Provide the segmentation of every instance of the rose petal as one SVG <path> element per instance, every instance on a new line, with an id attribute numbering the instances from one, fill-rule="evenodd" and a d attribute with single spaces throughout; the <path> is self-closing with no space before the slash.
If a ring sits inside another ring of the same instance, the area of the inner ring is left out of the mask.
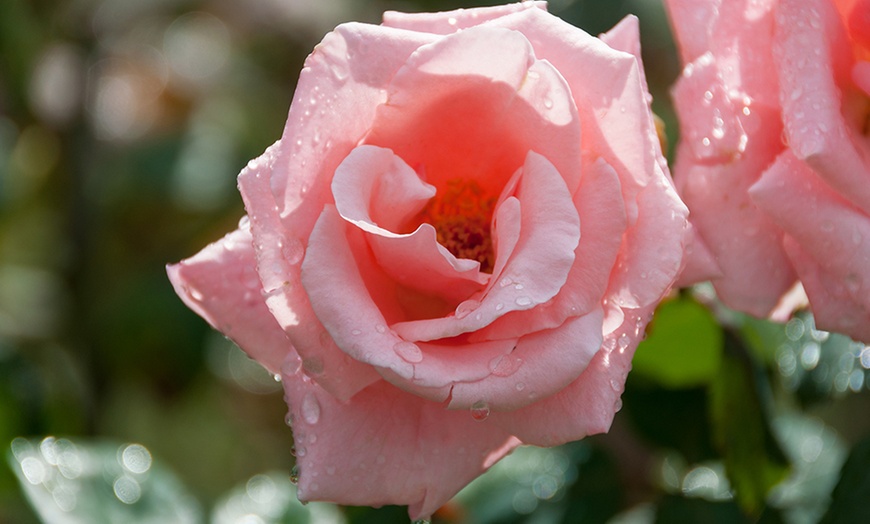
<path id="1" fill-rule="evenodd" d="M 351 505 L 408 504 L 411 519 L 427 518 L 469 482 L 481 474 L 520 443 L 496 426 L 474 420 L 469 412 L 446 411 L 442 405 L 406 394 L 381 381 L 360 392 L 347 403 L 341 403 L 317 386 L 295 375 L 284 377 L 283 382 L 290 409 L 299 468 L 298 495 L 301 501 L 322 500 Z"/>
<path id="2" fill-rule="evenodd" d="M 545 158 L 533 152 L 529 152 L 519 180 L 517 196 L 522 207 L 520 234 L 517 245 L 501 273 L 494 275 L 483 297 L 463 314 L 442 318 L 397 323 L 392 326 L 404 339 L 415 341 L 437 340 L 479 330 L 510 311 L 530 309 L 553 298 L 563 286 L 574 260 L 574 252 L 580 237 L 579 221 L 576 210 L 560 175 Z"/>
<path id="3" fill-rule="evenodd" d="M 561 75 L 548 63 L 536 60 L 530 44 L 521 33 L 493 27 L 475 27 L 448 36 L 430 45 L 422 46 L 408 61 L 391 82 L 389 101 L 380 107 L 366 143 L 390 148 L 434 186 L 443 189 L 452 178 L 476 182 L 488 196 L 497 196 L 515 171 L 524 163 L 527 151 L 532 150 L 548 158 L 558 168 L 572 192 L 579 180 L 580 150 L 580 127 L 570 90 Z"/>
<path id="4" fill-rule="evenodd" d="M 540 329 L 550 329 L 562 325 L 569 317 L 583 315 L 599 307 L 609 282 L 609 277 L 622 241 L 622 236 L 626 228 L 626 221 L 619 180 L 614 170 L 600 159 L 584 173 L 580 187 L 573 197 L 575 208 L 580 212 L 581 236 L 575 252 L 575 260 L 559 293 L 546 305 L 529 310 L 511 312 L 498 319 L 473 337 L 481 339 L 521 335 L 527 333 L 529 324 Z M 593 224 L 593 227 L 584 228 L 583 224 Z"/>
<path id="5" fill-rule="evenodd" d="M 722 164 L 705 165 L 697 161 L 687 145 L 681 144 L 678 148 L 674 177 L 681 196 L 693 212 L 691 216 L 693 224 L 704 243 L 709 249 L 722 272 L 722 277 L 713 281 L 719 298 L 730 307 L 761 317 L 769 315 L 783 294 L 794 285 L 796 277 L 781 246 L 782 231 L 752 202 L 747 192 L 759 175 L 776 157 L 783 147 L 779 139 L 779 124 L 774 111 L 761 107 L 754 107 L 750 115 L 754 122 L 747 128 L 752 130 L 746 148 L 739 161 Z"/>
<path id="6" fill-rule="evenodd" d="M 288 231 L 282 228 L 270 184 L 280 144 L 276 143 L 259 158 L 250 162 L 239 176 L 239 185 L 245 205 L 249 212 L 258 272 L 266 295 L 266 303 L 272 315 L 287 334 L 312 376 L 325 388 L 340 399 L 347 399 L 379 377 L 372 369 L 356 362 L 338 349 L 315 315 L 308 297 L 300 281 L 300 266 L 304 253 L 303 243 L 299 240 L 288 237 Z"/>
<path id="7" fill-rule="evenodd" d="M 602 342 L 603 311 L 599 308 L 586 315 L 569 319 L 563 325 L 551 330 L 540 331 L 520 338 L 514 350 L 493 366 L 495 370 L 485 378 L 472 382 L 458 382 L 453 387 L 449 406 L 453 409 L 467 409 L 480 402 L 487 404 L 493 411 L 510 411 L 521 408 L 557 393 L 576 379 L 586 369 Z M 506 362 L 505 369 L 501 374 L 497 371 L 501 362 Z"/>
<path id="8" fill-rule="evenodd" d="M 478 261 L 459 259 L 437 243 L 435 228 L 425 223 L 411 234 L 399 234 L 392 232 L 401 227 L 412 216 L 417 214 L 435 193 L 435 188 L 424 183 L 409 166 L 387 149 L 364 145 L 353 150 L 337 170 L 332 184 L 337 208 L 342 217 L 366 232 L 366 237 L 380 267 L 397 282 L 408 287 L 455 303 L 482 289 L 488 280 L 488 276 L 480 273 Z M 379 216 L 377 222 L 372 217 L 373 213 Z"/>
<path id="9" fill-rule="evenodd" d="M 605 335 L 603 344 L 580 376 L 556 394 L 517 410 L 508 412 L 493 411 L 488 420 L 516 436 L 524 443 L 541 446 L 554 446 L 608 430 L 615 414 L 621 407 L 621 396 L 627 374 L 631 366 L 631 360 L 647 323 L 653 312 L 654 305 L 637 310 L 629 310 L 618 330 Z"/>
<path id="10" fill-rule="evenodd" d="M 844 290 L 851 298 L 847 303 L 859 305 L 858 310 L 863 312 L 864 324 L 870 323 L 870 294 L 866 293 L 870 281 L 870 218 L 852 205 L 823 182 L 812 169 L 797 158 L 789 150 L 783 153 L 750 190 L 753 200 L 791 237 L 801 246 L 800 254 L 789 257 L 800 262 L 799 273 L 809 296 L 815 313 L 829 319 L 835 317 L 812 299 L 819 294 L 817 282 L 837 282 L 836 289 Z M 811 273 L 812 282 L 805 281 L 803 273 Z M 844 307 L 836 307 L 835 311 L 840 312 Z M 826 305 L 833 300 L 822 300 Z M 842 294 L 832 289 L 831 293 Z"/>
<path id="11" fill-rule="evenodd" d="M 393 11 L 386 11 L 383 16 L 383 25 L 401 28 L 417 31 L 446 35 L 460 30 L 479 25 L 491 20 L 519 11 L 532 8 L 546 10 L 547 5 L 545 1 L 524 1 L 498 6 L 456 10 L 432 13 L 405 13 Z"/>
<path id="12" fill-rule="evenodd" d="M 682 61 L 685 65 L 692 62 L 711 48 L 710 37 L 721 5 L 723 0 L 712 0 L 700 2 L 696 0 L 666 0 L 665 2 L 671 27 L 678 45 Z"/>
<path id="13" fill-rule="evenodd" d="M 784 246 L 801 279 L 812 306 L 815 324 L 818 328 L 847 334 L 856 340 L 860 340 L 866 343 L 870 341 L 870 311 L 865 300 L 857 299 L 853 290 L 839 275 L 829 273 L 792 238 L 787 235 L 784 239 Z"/>
<path id="14" fill-rule="evenodd" d="M 829 2 L 816 0 L 781 0 L 778 8 L 774 52 L 780 80 L 780 97 L 786 134 L 790 148 L 798 158 L 803 159 L 835 189 L 860 208 L 866 214 L 870 214 L 870 166 L 862 157 L 855 134 L 861 130 L 850 129 L 843 116 L 842 109 L 843 94 L 838 85 L 845 85 L 851 73 L 852 55 L 839 15 Z"/>
<path id="15" fill-rule="evenodd" d="M 186 305 L 241 347 L 247 354 L 258 361 L 272 373 L 278 373 L 287 354 L 292 351 L 291 343 L 266 306 L 261 291 L 261 285 L 257 273 L 251 234 L 247 226 L 243 225 L 218 241 L 211 244 L 194 256 L 176 264 L 167 266 L 167 273 L 176 292 Z"/>
<path id="16" fill-rule="evenodd" d="M 342 24 L 326 36 L 307 59 L 298 81 L 281 142 L 281 153 L 271 182 L 284 227 L 299 238 L 307 238 L 324 205 L 332 201 L 330 187 L 333 174 L 340 163 L 361 140 L 370 127 L 377 107 L 387 99 L 385 89 L 393 75 L 417 48 L 436 39 L 434 35 L 360 23 Z M 379 45 L 370 45 L 375 40 Z"/>

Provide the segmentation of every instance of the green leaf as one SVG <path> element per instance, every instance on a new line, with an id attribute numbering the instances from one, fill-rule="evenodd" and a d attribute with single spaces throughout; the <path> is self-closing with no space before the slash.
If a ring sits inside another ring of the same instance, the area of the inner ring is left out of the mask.
<path id="1" fill-rule="evenodd" d="M 866 438 L 854 446 L 842 469 L 839 481 L 832 494 L 832 500 L 827 512 L 821 521 L 822 524 L 856 524 L 870 522 L 870 467 L 870 438 Z"/>
<path id="2" fill-rule="evenodd" d="M 295 486 L 290 482 L 287 472 L 270 472 L 255 475 L 242 484 L 231 490 L 215 507 L 211 519 L 212 524 L 235 524 L 241 522 L 254 522 L 262 524 L 343 524 L 347 520 L 337 506 L 325 503 L 313 502 L 304 505 L 298 501 Z"/>
<path id="3" fill-rule="evenodd" d="M 690 298 L 680 298 L 663 303 L 657 310 L 654 319 L 647 330 L 648 336 L 639 346 L 632 363 L 634 374 L 641 375 L 665 387 L 673 389 L 686 388 L 706 384 L 714 377 L 720 365 L 722 350 L 722 331 L 712 315 L 706 308 Z"/>
<path id="4" fill-rule="evenodd" d="M 766 497 L 771 488 L 784 479 L 789 471 L 789 463 L 768 425 L 768 384 L 762 371 L 757 368 L 739 339 L 727 332 L 721 370 L 710 386 L 710 412 L 714 443 L 723 455 L 727 473 L 738 503 L 748 514 L 760 515 Z"/>
<path id="5" fill-rule="evenodd" d="M 13 441 L 7 459 L 27 498 L 42 521 L 54 524 L 102 523 L 156 524 L 170 522 L 181 524 L 201 522 L 201 514 L 197 503 L 186 491 L 176 477 L 158 464 L 154 464 L 149 451 L 139 444 L 121 444 L 102 442 L 73 442 L 69 440 L 46 437 L 40 441 L 17 438 Z"/>

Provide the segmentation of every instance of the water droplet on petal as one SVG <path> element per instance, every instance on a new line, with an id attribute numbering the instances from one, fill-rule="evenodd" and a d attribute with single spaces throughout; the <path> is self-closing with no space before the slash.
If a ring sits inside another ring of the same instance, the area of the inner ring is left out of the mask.
<path id="1" fill-rule="evenodd" d="M 306 423 L 313 425 L 319 421 L 321 414 L 321 407 L 315 395 L 309 392 L 303 398 L 301 408 L 301 414 Z"/>
<path id="2" fill-rule="evenodd" d="M 357 336 L 361 334 L 362 332 L 362 331 L 358 329 L 355 329 L 351 331 L 351 333 L 352 335 Z"/>
<path id="3" fill-rule="evenodd" d="M 423 357 L 422 351 L 420 349 L 416 344 L 405 341 L 396 343 L 393 347 L 394 351 L 405 361 L 411 363 L 418 363 L 422 361 Z"/>
<path id="4" fill-rule="evenodd" d="M 528 306 L 532 304 L 532 300 L 528 297 L 523 296 L 525 297 L 518 297 L 515 302 L 519 306 L 523 307 Z"/>
<path id="5" fill-rule="evenodd" d="M 480 301 L 472 299 L 469 299 L 459 304 L 455 312 L 455 317 L 458 319 L 462 319 L 468 316 L 472 312 L 476 310 L 481 305 Z"/>
<path id="6" fill-rule="evenodd" d="M 376 324 L 376 331 L 381 334 L 385 333 L 387 328 L 386 327 L 386 326 L 382 324 L 378 324 L 377 326 Z"/>
<path id="7" fill-rule="evenodd" d="M 515 387 L 517 391 L 521 391 L 525 388 L 525 384 L 522 382 L 518 382 Z"/>
<path id="8" fill-rule="evenodd" d="M 488 405 L 485 401 L 481 400 L 474 403 L 471 407 L 471 414 L 473 419 L 479 421 L 484 421 L 490 414 L 490 409 Z"/>
<path id="9" fill-rule="evenodd" d="M 300 474 L 299 466 L 295 464 L 291 470 L 289 477 L 290 482 L 295 485 L 297 484 L 299 480 Z"/>
<path id="10" fill-rule="evenodd" d="M 501 377 L 507 377 L 517 372 L 524 362 L 522 358 L 511 355 L 506 355 L 506 356 L 494 358 L 490 363 L 490 368 L 493 375 Z"/>
<path id="11" fill-rule="evenodd" d="M 630 341 L 628 335 L 624 333 L 619 337 L 617 344 L 618 343 L 619 350 L 621 351 L 625 351 L 628 347 L 630 345 Z"/>

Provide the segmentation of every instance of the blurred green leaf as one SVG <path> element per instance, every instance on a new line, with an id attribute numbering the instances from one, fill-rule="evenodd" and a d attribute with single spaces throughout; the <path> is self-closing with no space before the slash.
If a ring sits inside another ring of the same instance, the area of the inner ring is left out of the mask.
<path id="1" fill-rule="evenodd" d="M 659 503 L 656 514 L 655 523 L 660 524 L 694 523 L 715 524 L 738 524 L 751 522 L 747 517 L 743 515 L 738 506 L 732 501 L 711 501 L 699 498 L 689 498 L 676 495 L 666 495 Z"/>
<path id="2" fill-rule="evenodd" d="M 854 446 L 842 469 L 839 481 L 832 494 L 832 500 L 828 510 L 821 521 L 821 524 L 838 524 L 865 523 L 870 522 L 870 438 L 866 438 Z"/>
<path id="3" fill-rule="evenodd" d="M 269 472 L 255 475 L 242 484 L 233 489 L 213 510 L 211 520 L 212 524 L 236 524 L 242 522 L 255 522 L 259 524 L 342 524 L 347 521 L 336 505 L 315 502 L 304 505 L 298 501 L 295 487 L 290 481 L 287 473 L 277 472 Z"/>
<path id="4" fill-rule="evenodd" d="M 139 444 L 118 444 L 103 442 L 73 441 L 46 437 L 40 441 L 17 438 L 13 441 L 7 459 L 31 505 L 43 521 L 55 524 L 98 524 L 107 523 L 130 524 L 198 523 L 202 520 L 198 505 L 173 474 L 158 464 L 154 464 L 149 451 Z"/>
<path id="5" fill-rule="evenodd" d="M 633 372 L 648 378 L 667 388 L 676 389 L 702 385 L 708 383 L 716 373 L 720 365 L 722 349 L 722 331 L 712 315 L 704 306 L 689 298 L 680 298 L 663 303 L 657 310 L 654 319 L 648 329 L 648 336 L 639 346 L 632 362 Z"/>
<path id="6" fill-rule="evenodd" d="M 767 393 L 767 379 L 751 359 L 741 342 L 735 335 L 726 332 L 725 350 L 720 371 L 710 386 L 710 412 L 714 441 L 723 456 L 727 474 L 734 489 L 737 502 L 748 514 L 759 515 L 771 488 L 783 480 L 789 471 L 789 463 L 772 433 L 769 423 L 767 404 L 762 392 Z"/>

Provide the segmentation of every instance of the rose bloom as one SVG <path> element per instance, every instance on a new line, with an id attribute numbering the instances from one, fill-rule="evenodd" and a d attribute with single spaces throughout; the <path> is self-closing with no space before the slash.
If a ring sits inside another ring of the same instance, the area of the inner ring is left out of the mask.
<path id="1" fill-rule="evenodd" d="M 283 380 L 296 449 L 299 498 L 355 505 L 408 504 L 412 519 L 429 516 L 465 485 L 521 443 L 552 446 L 607 430 L 617 409 L 632 356 L 652 312 L 681 269 L 688 214 L 670 182 L 655 131 L 639 55 L 638 21 L 629 17 L 599 40 L 547 13 L 543 2 L 428 14 L 385 13 L 382 26 L 352 23 L 339 26 L 314 49 L 301 73 L 282 138 L 240 173 L 239 184 L 248 215 L 235 231 L 167 271 L 185 303 Z"/>
<path id="2" fill-rule="evenodd" d="M 791 291 L 798 280 L 807 294 L 817 325 L 870 343 L 870 142 L 867 135 L 870 110 L 870 3 L 866 0 L 769 0 L 750 2 L 668 0 L 669 12 L 686 68 L 673 91 L 684 139 L 679 147 L 674 175 L 677 187 L 692 212 L 693 221 L 702 239 L 698 253 L 708 248 L 721 269 L 721 277 L 713 281 L 720 298 L 731 307 L 759 316 L 785 317 L 796 306 Z"/>

